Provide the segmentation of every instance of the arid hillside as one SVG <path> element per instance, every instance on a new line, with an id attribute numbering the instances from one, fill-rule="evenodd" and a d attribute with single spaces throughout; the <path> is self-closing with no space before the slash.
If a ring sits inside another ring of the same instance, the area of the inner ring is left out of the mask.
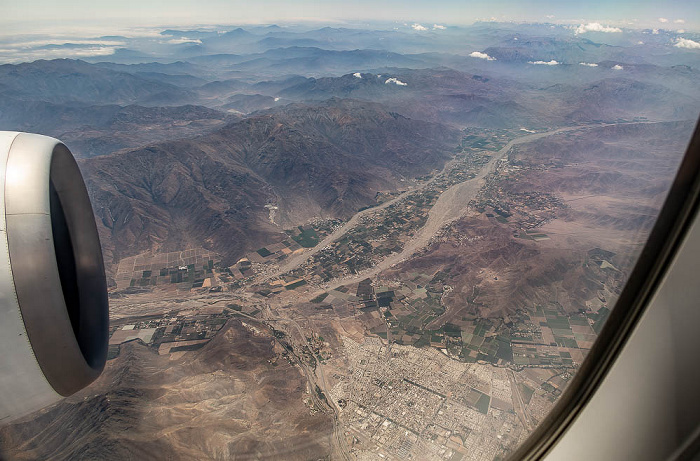
<path id="1" fill-rule="evenodd" d="M 137 341 L 123 344 L 119 357 L 109 362 L 104 373 L 95 384 L 53 407 L 33 416 L 32 420 L 0 428 L 1 458 L 16 460 L 166 459 L 173 460 L 208 459 L 279 459 L 283 453 L 286 460 L 324 459 L 329 455 L 332 420 L 325 413 L 313 412 L 304 402 L 308 382 L 299 371 L 280 356 L 280 348 L 266 331 L 232 319 L 213 340 L 200 350 L 186 353 L 181 359 L 173 360 L 161 355 Z"/>
<path id="2" fill-rule="evenodd" d="M 298 225 L 315 216 L 348 218 L 360 208 L 375 203 L 376 191 L 396 188 L 402 178 L 420 175 L 442 166 L 458 143 L 458 132 L 442 125 L 409 119 L 372 103 L 333 99 L 319 104 L 293 104 L 269 113 L 251 117 L 200 137 L 158 144 L 86 160 L 81 164 L 94 206 L 107 263 L 111 264 L 123 257 L 147 250 L 179 249 L 203 244 L 231 260 L 280 237 L 283 226 Z M 276 222 L 271 222 L 266 204 L 279 207 Z"/>
<path id="3" fill-rule="evenodd" d="M 438 240 L 421 255 L 390 271 L 398 277 L 409 271 L 434 272 L 441 269 L 445 274 L 444 283 L 454 289 L 443 298 L 448 310 L 434 325 L 462 318 L 504 316 L 514 311 L 552 302 L 558 303 L 569 313 L 614 301 L 631 269 L 631 264 L 640 250 L 654 222 L 685 147 L 693 123 L 663 123 L 659 124 L 637 124 L 596 128 L 582 133 L 564 134 L 516 147 L 489 180 L 473 205 L 473 211 L 446 229 Z"/>

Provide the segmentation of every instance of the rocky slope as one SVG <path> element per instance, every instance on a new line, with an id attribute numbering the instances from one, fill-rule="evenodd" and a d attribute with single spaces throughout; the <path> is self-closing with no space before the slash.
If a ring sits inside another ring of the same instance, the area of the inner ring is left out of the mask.
<path id="1" fill-rule="evenodd" d="M 81 165 L 93 202 L 108 263 L 127 255 L 150 249 L 206 245 L 231 259 L 280 237 L 279 225 L 299 224 L 314 216 L 348 217 L 359 208 L 372 204 L 377 190 L 394 188 L 402 178 L 424 174 L 442 165 L 458 141 L 458 132 L 440 125 L 410 119 L 387 111 L 377 104 L 347 100 L 332 99 L 316 105 L 295 104 L 232 124 L 201 137 L 164 143 L 86 160 Z M 278 219 L 273 225 L 268 218 L 267 203 L 279 206 Z"/>
<path id="2" fill-rule="evenodd" d="M 180 460 L 193 459 L 279 459 L 280 453 L 289 460 L 325 459 L 329 455 L 332 421 L 328 415 L 318 412 L 313 415 L 303 401 L 308 383 L 299 371 L 279 355 L 281 349 L 267 332 L 232 319 L 211 342 L 201 349 L 176 360 L 161 356 L 138 341 L 123 344 L 120 356 L 109 362 L 102 376 L 90 387 L 54 406 L 17 423 L 0 428 L 0 458 L 21 460 L 40 459 L 66 460 L 87 459 L 158 459 Z"/>

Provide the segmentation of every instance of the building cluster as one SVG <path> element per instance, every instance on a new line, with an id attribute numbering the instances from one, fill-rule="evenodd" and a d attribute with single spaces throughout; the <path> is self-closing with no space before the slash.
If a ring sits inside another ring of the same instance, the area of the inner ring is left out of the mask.
<path id="1" fill-rule="evenodd" d="M 389 346 L 376 339 L 366 338 L 363 343 L 345 340 L 345 354 L 351 365 L 351 375 L 339 381 L 329 394 L 332 399 L 343 402 L 340 417 L 348 443 L 356 454 L 370 453 L 407 459 L 440 459 L 491 460 L 515 445 L 525 430 L 509 402 L 512 390 L 507 371 L 486 365 L 461 363 L 453 361 L 434 349 L 419 349 L 395 345 Z"/>

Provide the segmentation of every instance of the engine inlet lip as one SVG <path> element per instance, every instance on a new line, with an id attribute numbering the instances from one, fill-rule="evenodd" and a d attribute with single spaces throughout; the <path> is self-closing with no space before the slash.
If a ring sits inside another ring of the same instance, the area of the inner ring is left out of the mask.
<path id="1" fill-rule="evenodd" d="M 68 148 L 54 138 L 20 133 L 13 143 L 8 156 L 5 185 L 5 214 L 8 249 L 13 280 L 23 322 L 35 357 L 48 382 L 57 393 L 65 397 L 85 387 L 99 376 L 106 362 L 108 334 L 108 302 L 102 252 L 91 206 L 79 168 Z"/>

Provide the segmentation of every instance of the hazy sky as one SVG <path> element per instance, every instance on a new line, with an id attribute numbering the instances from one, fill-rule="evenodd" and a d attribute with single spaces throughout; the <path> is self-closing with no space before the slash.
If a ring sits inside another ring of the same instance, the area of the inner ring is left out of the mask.
<path id="1" fill-rule="evenodd" d="M 650 1 L 604 0 L 583 1 L 559 0 L 537 0 L 529 1 L 507 0 L 472 1 L 374 0 L 271 0 L 249 1 L 228 0 L 0 0 L 3 12 L 0 21 L 4 34 L 15 33 L 49 32 L 71 26 L 90 27 L 118 27 L 206 24 L 233 24 L 311 21 L 331 22 L 338 21 L 419 21 L 430 23 L 465 24 L 493 18 L 497 20 L 571 22 L 596 21 L 631 27 L 648 27 L 700 29 L 700 9 L 698 0 Z"/>

